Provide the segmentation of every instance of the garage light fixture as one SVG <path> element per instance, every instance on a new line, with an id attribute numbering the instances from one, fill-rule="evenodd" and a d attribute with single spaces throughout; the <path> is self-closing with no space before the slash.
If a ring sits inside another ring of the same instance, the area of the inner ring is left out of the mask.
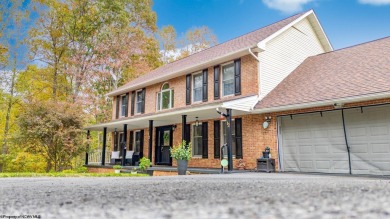
<path id="1" fill-rule="evenodd" d="M 267 116 L 266 115 L 265 120 L 263 123 L 263 129 L 267 129 L 268 128 L 272 118 L 271 116 Z"/>

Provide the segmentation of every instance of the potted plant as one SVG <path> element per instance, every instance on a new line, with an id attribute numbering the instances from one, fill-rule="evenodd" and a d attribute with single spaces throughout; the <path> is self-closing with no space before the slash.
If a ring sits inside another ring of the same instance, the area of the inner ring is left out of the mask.
<path id="1" fill-rule="evenodd" d="M 116 173 L 120 173 L 120 171 L 122 168 L 122 166 L 120 165 L 114 165 L 113 168 L 115 172 Z"/>
<path id="2" fill-rule="evenodd" d="M 263 154 L 263 158 L 271 158 L 270 153 L 270 147 L 268 146 L 266 146 L 264 151 Z"/>
<path id="3" fill-rule="evenodd" d="M 144 172 L 147 171 L 148 168 L 150 167 L 151 163 L 150 159 L 149 159 L 145 157 L 141 158 L 139 165 L 140 170 Z"/>
<path id="4" fill-rule="evenodd" d="M 172 148 L 170 148 L 171 157 L 177 160 L 178 175 L 186 175 L 186 173 L 188 165 L 188 160 L 190 160 L 192 156 L 191 149 L 191 143 L 187 144 L 185 140 L 182 141 L 182 142 Z"/>

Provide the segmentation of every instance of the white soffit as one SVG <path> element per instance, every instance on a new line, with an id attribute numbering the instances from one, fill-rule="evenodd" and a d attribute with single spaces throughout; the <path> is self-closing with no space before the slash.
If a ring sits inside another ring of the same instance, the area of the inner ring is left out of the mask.
<path id="1" fill-rule="evenodd" d="M 251 96 L 235 100 L 225 102 L 220 106 L 223 108 L 228 108 L 241 111 L 248 112 L 252 111 L 254 106 L 255 106 L 258 101 L 258 96 L 256 95 L 252 96 Z"/>

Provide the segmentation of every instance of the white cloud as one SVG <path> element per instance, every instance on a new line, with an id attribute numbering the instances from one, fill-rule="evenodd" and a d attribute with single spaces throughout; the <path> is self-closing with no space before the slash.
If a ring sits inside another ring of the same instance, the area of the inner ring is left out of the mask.
<path id="1" fill-rule="evenodd" d="M 385 5 L 389 4 L 390 6 L 390 0 L 359 0 L 359 3 L 364 4 L 379 5 Z"/>
<path id="2" fill-rule="evenodd" d="M 291 13 L 298 12 L 303 10 L 303 5 L 304 5 L 315 0 L 262 0 L 263 2 L 267 7 L 281 11 L 285 13 Z M 369 1 L 367 0 L 360 0 L 363 1 Z M 385 1 L 387 0 L 383 0 L 381 1 Z M 376 0 L 378 1 L 380 0 Z"/>

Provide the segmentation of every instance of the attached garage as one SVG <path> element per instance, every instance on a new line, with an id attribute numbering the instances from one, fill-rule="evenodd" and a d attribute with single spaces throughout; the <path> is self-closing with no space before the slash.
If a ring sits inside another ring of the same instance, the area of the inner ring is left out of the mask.
<path id="1" fill-rule="evenodd" d="M 383 105 L 381 106 L 374 106 L 312 113 L 282 116 L 278 117 L 278 135 L 280 163 L 281 171 L 308 172 L 333 173 L 344 173 L 361 174 L 390 175 L 390 105 Z M 345 124 L 345 133 L 343 123 L 343 113 Z M 346 149 L 348 144 L 350 150 Z"/>

